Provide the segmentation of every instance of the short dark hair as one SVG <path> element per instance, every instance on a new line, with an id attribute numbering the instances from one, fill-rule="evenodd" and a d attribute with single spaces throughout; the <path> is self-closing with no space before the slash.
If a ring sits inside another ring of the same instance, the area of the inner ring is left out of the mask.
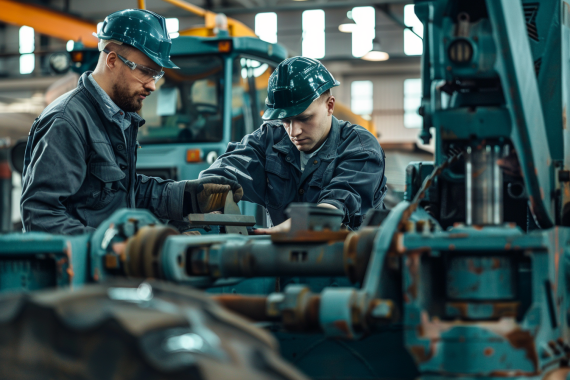
<path id="1" fill-rule="evenodd" d="M 325 101 L 329 98 L 328 97 L 332 96 L 332 92 L 331 89 L 328 89 L 320 95 L 319 100 L 320 101 Z"/>

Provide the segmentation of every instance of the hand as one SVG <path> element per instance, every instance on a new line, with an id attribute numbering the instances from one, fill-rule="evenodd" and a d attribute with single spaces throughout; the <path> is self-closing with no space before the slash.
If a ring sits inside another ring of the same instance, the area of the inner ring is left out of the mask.
<path id="1" fill-rule="evenodd" d="M 276 226 L 269 228 L 267 228 L 257 229 L 252 232 L 256 235 L 270 235 L 276 233 L 286 233 L 290 231 L 291 227 L 291 219 L 287 219 L 287 220 Z"/>
<path id="2" fill-rule="evenodd" d="M 233 192 L 233 199 L 236 203 L 240 201 L 243 196 L 243 190 L 238 182 L 219 176 L 212 176 L 197 180 L 187 181 L 185 186 L 183 211 L 185 216 L 191 213 L 206 213 L 218 210 L 224 207 L 227 194 L 231 189 Z"/>

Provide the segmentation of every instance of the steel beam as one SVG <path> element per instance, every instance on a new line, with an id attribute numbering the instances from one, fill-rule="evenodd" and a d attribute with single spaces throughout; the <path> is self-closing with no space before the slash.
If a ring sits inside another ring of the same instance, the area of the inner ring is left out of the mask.
<path id="1" fill-rule="evenodd" d="M 274 6 L 243 8 L 217 8 L 212 11 L 218 13 L 223 13 L 227 15 L 232 14 L 240 14 L 264 12 L 304 11 L 310 9 L 323 9 L 346 8 L 351 8 L 361 6 L 371 6 L 383 4 L 406 4 L 410 3 L 410 0 L 375 0 L 371 1 L 361 0 L 356 0 L 352 1 L 346 1 L 328 2 L 324 3 L 317 1 L 309 1 L 296 4 Z"/>
<path id="2" fill-rule="evenodd" d="M 41 6 L 9 0 L 0 0 L 0 22 L 21 26 L 28 26 L 33 28 L 38 33 L 65 40 L 81 41 L 85 47 L 97 47 L 98 39 L 91 34 L 97 30 L 96 24 L 76 17 Z"/>

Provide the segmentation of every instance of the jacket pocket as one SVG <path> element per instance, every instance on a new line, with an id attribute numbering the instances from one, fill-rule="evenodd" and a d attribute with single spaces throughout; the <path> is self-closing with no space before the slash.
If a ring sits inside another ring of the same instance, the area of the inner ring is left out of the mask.
<path id="1" fill-rule="evenodd" d="M 289 187 L 290 177 L 290 173 L 284 165 L 277 160 L 267 157 L 265 169 L 266 172 L 267 186 L 265 194 L 265 202 L 267 206 L 278 209 L 285 203 L 286 193 Z"/>
<path id="2" fill-rule="evenodd" d="M 91 195 L 87 201 L 87 207 L 94 210 L 99 210 L 104 208 L 110 204 L 114 198 L 119 188 L 119 184 L 118 182 L 126 177 L 126 175 L 119 167 L 112 163 L 90 163 L 90 173 L 96 178 L 94 188 L 90 195 Z"/>

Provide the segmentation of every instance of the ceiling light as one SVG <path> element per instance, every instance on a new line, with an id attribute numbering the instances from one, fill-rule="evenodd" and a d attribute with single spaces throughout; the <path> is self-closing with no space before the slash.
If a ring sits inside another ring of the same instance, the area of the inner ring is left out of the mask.
<path id="1" fill-rule="evenodd" d="M 389 54 L 385 52 L 384 53 L 381 49 L 380 43 L 376 37 L 373 41 L 373 46 L 371 50 L 362 57 L 363 60 L 372 61 L 385 61 L 389 59 Z"/>
<path id="2" fill-rule="evenodd" d="M 347 16 L 339 26 L 338 28 L 340 32 L 347 33 L 351 33 L 355 30 L 356 26 L 356 24 L 353 20 L 348 17 Z"/>

